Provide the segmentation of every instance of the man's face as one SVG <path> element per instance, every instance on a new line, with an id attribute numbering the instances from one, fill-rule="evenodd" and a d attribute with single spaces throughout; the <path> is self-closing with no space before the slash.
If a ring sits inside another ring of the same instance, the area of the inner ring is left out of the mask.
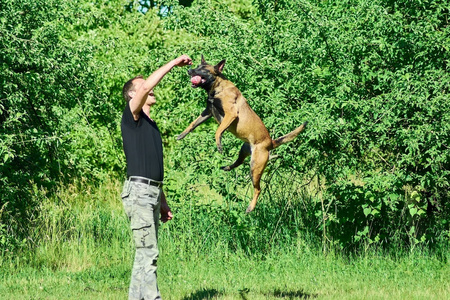
<path id="1" fill-rule="evenodd" d="M 135 96 L 136 92 L 141 86 L 145 81 L 144 79 L 140 78 L 139 78 L 135 80 L 134 79 L 133 84 L 134 88 L 130 95 L 132 99 Z M 155 99 L 153 88 L 149 93 L 145 102 L 145 106 L 146 105 L 150 106 L 156 103 L 156 97 Z"/>
<path id="2" fill-rule="evenodd" d="M 156 98 L 155 98 L 153 89 L 149 92 L 146 102 L 146 104 L 151 106 L 152 105 L 156 103 Z"/>

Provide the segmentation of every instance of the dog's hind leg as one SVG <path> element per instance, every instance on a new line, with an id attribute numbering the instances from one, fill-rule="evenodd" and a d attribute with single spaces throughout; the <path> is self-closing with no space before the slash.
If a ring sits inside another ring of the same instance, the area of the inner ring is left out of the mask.
<path id="1" fill-rule="evenodd" d="M 251 175 L 252 181 L 254 188 L 254 194 L 252 199 L 246 211 L 246 214 L 250 212 L 255 208 L 259 195 L 261 191 L 260 182 L 261 178 L 268 161 L 269 157 L 269 152 L 266 148 L 262 147 L 255 147 L 252 152 L 251 165 Z"/>
<path id="2" fill-rule="evenodd" d="M 249 144 L 248 143 L 244 143 L 241 148 L 237 160 L 231 165 L 220 168 L 226 171 L 229 171 L 239 166 L 244 162 L 245 158 L 251 155 L 251 148 Z"/>

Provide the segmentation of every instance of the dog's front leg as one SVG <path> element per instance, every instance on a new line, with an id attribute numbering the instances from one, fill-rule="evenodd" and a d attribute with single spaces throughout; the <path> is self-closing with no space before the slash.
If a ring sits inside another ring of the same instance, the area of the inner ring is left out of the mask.
<path id="1" fill-rule="evenodd" d="M 209 107 L 203 111 L 201 115 L 188 126 L 177 138 L 177 140 L 179 140 L 183 138 L 189 133 L 194 130 L 197 126 L 201 124 L 211 117 L 212 115 L 210 108 Z"/>
<path id="2" fill-rule="evenodd" d="M 222 120 L 216 132 L 215 137 L 217 147 L 219 152 L 222 153 L 223 148 L 222 147 L 221 140 L 223 132 L 229 127 L 236 118 L 236 115 L 226 114 Z"/>

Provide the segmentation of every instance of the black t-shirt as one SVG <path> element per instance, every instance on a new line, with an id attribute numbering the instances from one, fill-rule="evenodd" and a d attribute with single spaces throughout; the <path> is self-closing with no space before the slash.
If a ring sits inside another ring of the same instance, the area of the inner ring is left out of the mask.
<path id="1" fill-rule="evenodd" d="M 123 143 L 123 148 L 125 153 L 127 164 L 127 176 L 140 176 L 163 182 L 164 175 L 163 160 L 163 151 L 161 135 L 155 122 L 150 119 L 141 111 L 139 120 L 135 121 L 130 109 L 129 103 L 127 103 L 122 116 L 121 127 Z"/>

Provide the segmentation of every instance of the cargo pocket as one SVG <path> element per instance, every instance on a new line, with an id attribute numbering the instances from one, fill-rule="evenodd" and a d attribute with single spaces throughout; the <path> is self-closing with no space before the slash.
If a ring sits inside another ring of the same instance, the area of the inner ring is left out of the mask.
<path id="1" fill-rule="evenodd" d="M 144 227 L 137 229 L 133 229 L 133 237 L 135 242 L 136 248 L 143 248 L 152 249 L 153 251 L 157 251 L 157 242 L 156 238 L 155 229 L 153 225 L 149 225 L 151 226 Z"/>
<path id="2" fill-rule="evenodd" d="M 154 206 L 156 206 L 158 203 L 160 197 L 161 191 L 158 187 L 152 186 L 147 186 L 147 187 L 144 194 L 143 193 L 142 199 L 146 198 L 149 203 Z"/>
<path id="3" fill-rule="evenodd" d="M 154 213 L 154 206 L 147 197 L 138 197 L 135 201 L 132 207 L 130 225 L 133 230 L 151 226 L 153 226 L 155 221 L 153 211 Z"/>

